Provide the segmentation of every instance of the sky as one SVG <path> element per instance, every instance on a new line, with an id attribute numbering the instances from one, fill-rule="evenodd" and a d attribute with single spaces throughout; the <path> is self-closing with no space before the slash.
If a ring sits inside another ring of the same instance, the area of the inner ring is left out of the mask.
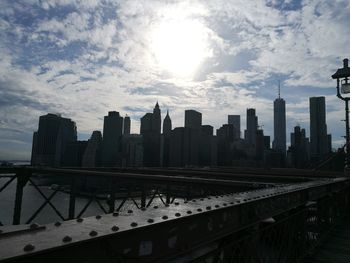
<path id="1" fill-rule="evenodd" d="M 184 126 L 184 109 L 195 109 L 203 113 L 203 124 L 210 124 L 216 129 L 227 122 L 227 114 L 240 114 L 242 130 L 246 127 L 246 108 L 255 108 L 264 133 L 273 139 L 273 101 L 277 96 L 278 81 L 281 81 L 281 97 L 286 100 L 287 122 L 287 142 L 294 126 L 298 124 L 309 134 L 309 96 L 326 96 L 328 132 L 332 134 L 334 148 L 344 144 L 344 103 L 336 98 L 335 81 L 330 77 L 342 64 L 343 59 L 350 56 L 350 0 L 306 0 L 302 1 L 256 0 L 175 1 L 91 0 L 1 0 L 0 5 L 0 159 L 30 159 L 32 135 L 38 127 L 39 116 L 49 113 L 59 113 L 77 123 L 79 139 L 85 140 L 89 138 L 93 130 L 103 130 L 103 117 L 111 110 L 131 117 L 131 131 L 139 134 L 139 118 L 151 111 L 158 100 L 164 118 L 168 109 L 174 127 Z"/>

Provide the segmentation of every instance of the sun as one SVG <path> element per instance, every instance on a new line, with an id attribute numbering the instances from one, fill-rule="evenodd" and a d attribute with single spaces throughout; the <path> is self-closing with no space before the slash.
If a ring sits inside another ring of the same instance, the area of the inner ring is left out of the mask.
<path id="1" fill-rule="evenodd" d="M 208 36 L 205 26 L 200 22 L 193 19 L 187 18 L 185 19 L 172 19 L 164 20 L 154 27 L 151 36 L 151 51 L 156 63 L 162 71 L 164 70 L 176 76 L 183 76 L 188 77 L 194 74 L 198 67 L 207 56 L 210 53 L 208 47 Z"/>

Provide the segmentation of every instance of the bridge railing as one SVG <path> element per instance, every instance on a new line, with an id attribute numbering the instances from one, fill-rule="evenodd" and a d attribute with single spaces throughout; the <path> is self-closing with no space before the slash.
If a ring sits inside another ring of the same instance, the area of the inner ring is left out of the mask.
<path id="1" fill-rule="evenodd" d="M 126 204 L 130 203 L 138 209 L 144 209 L 155 205 L 159 206 L 167 206 L 179 200 L 187 200 L 196 197 L 201 197 L 229 193 L 275 186 L 276 184 L 260 182 L 247 182 L 236 180 L 175 176 L 118 172 L 81 170 L 26 167 L 19 168 L 8 168 L 0 169 L 0 176 L 7 180 L 0 187 L 0 196 L 12 184 L 16 184 L 15 191 L 13 191 L 13 206 L 12 225 L 32 223 L 37 217 L 46 207 L 50 207 L 59 220 L 66 220 L 84 217 L 88 208 L 94 203 L 99 209 L 102 214 L 111 213 L 115 211 L 120 211 L 127 208 Z M 30 184 L 35 189 L 42 199 L 41 205 L 34 204 L 32 214 L 26 218 L 23 218 L 23 200 L 26 198 L 24 189 Z M 63 211 L 56 206 L 53 201 L 57 194 L 63 192 L 69 196 L 65 211 Z M 84 196 L 86 200 L 84 205 L 78 208 L 76 204 L 76 199 L 80 196 Z M 48 193 L 42 190 L 40 185 L 44 179 L 46 185 L 51 185 L 52 190 Z"/>
<path id="2" fill-rule="evenodd" d="M 350 179 L 346 178 L 330 178 L 298 183 L 252 189 L 243 192 L 227 193 L 214 196 L 194 198 L 183 200 L 159 207 L 150 207 L 128 211 L 118 211 L 105 215 L 58 222 L 41 226 L 35 224 L 16 231 L 3 227 L 0 242 L 0 260 L 15 260 L 19 262 L 28 260 L 58 262 L 66 261 L 89 262 L 236 262 L 300 262 L 303 258 L 349 210 Z"/>

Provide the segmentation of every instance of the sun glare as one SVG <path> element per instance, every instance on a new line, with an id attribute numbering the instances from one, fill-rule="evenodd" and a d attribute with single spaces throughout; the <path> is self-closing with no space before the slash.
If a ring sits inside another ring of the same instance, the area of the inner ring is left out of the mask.
<path id="1" fill-rule="evenodd" d="M 153 56 L 161 70 L 165 70 L 174 75 L 179 76 L 192 76 L 202 61 L 207 57 L 209 52 L 207 46 L 207 34 L 204 25 L 198 21 L 190 19 L 183 19 L 179 20 L 173 19 L 174 20 L 162 21 L 154 29 L 152 33 L 151 46 Z"/>

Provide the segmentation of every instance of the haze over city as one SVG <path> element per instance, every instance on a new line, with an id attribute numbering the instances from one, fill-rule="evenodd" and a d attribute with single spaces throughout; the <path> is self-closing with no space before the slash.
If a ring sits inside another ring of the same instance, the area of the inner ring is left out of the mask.
<path id="1" fill-rule="evenodd" d="M 350 32 L 350 3 L 346 1 L 163 1 L 32 1 L 0 1 L 0 159 L 30 159 L 33 132 L 38 128 L 38 117 L 49 112 L 60 114 L 77 122 L 79 139 L 88 139 L 93 130 L 102 130 L 104 116 L 111 110 L 131 117 L 131 132 L 139 133 L 140 127 L 139 120 L 158 100 L 164 118 L 167 108 L 171 115 L 173 127 L 184 126 L 184 109 L 194 109 L 203 113 L 203 124 L 213 125 L 215 129 L 227 122 L 227 114 L 242 115 L 242 131 L 245 127 L 246 108 L 255 108 L 264 132 L 273 138 L 273 102 L 277 95 L 278 81 L 281 81 L 281 96 L 286 102 L 287 126 L 287 143 L 289 143 L 289 134 L 297 123 L 301 125 L 309 137 L 309 96 L 326 96 L 327 122 L 328 132 L 332 134 L 334 148 L 344 144 L 344 122 L 344 104 L 336 97 L 335 82 L 330 77 L 341 65 L 341 60 L 350 54 L 349 38 Z"/>

